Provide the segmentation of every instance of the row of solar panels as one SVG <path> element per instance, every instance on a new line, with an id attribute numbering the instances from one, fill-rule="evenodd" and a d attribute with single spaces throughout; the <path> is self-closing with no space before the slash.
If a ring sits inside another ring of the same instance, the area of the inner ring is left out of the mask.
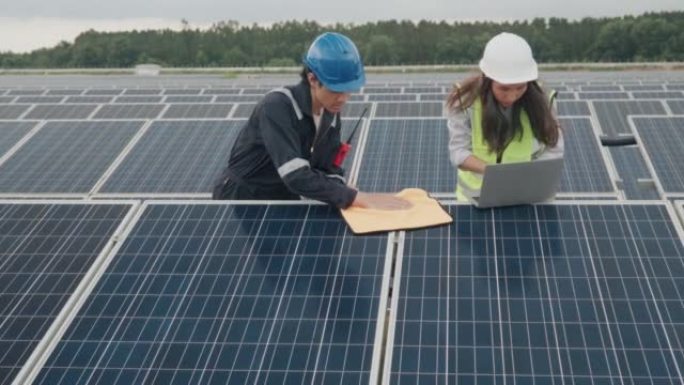
<path id="1" fill-rule="evenodd" d="M 123 104 L 142 103 L 147 104 L 200 103 L 222 103 L 245 102 L 255 102 L 263 98 L 263 93 L 244 95 L 183 95 L 133 96 L 129 95 L 115 96 L 0 96 L 0 105 L 55 104 Z M 581 92 L 563 91 L 557 94 L 560 100 L 630 100 L 653 99 L 684 99 L 684 91 L 641 91 L 619 92 Z M 443 92 L 423 93 L 393 93 L 389 91 L 385 93 L 363 94 L 354 94 L 348 99 L 353 102 L 402 101 L 410 102 L 423 101 L 445 101 L 449 94 Z"/>
<path id="2" fill-rule="evenodd" d="M 406 233 L 360 237 L 351 236 L 336 210 L 322 205 L 246 205 L 212 202 L 137 203 L 119 202 L 5 202 L 0 204 L 0 385 L 259 384 L 422 384 L 506 383 L 681 384 L 684 380 L 684 233 L 674 210 L 684 215 L 684 202 L 643 204 L 595 202 L 531 206 L 482 211 L 467 205 L 445 205 L 455 220 L 450 226 Z"/>
<path id="3" fill-rule="evenodd" d="M 215 180 L 226 163 L 235 138 L 245 120 L 204 120 L 115 121 L 111 120 L 81 121 L 0 122 L 0 193 L 7 197 L 41 196 L 158 197 L 207 197 Z M 639 137 L 639 151 L 608 150 L 601 146 L 590 117 L 565 117 L 560 119 L 565 139 L 565 162 L 560 191 L 562 197 L 593 197 L 650 199 L 684 195 L 684 169 L 680 167 L 684 142 L 684 117 L 630 117 Z M 351 182 L 365 192 L 394 192 L 406 187 L 420 187 L 437 196 L 452 196 L 456 174 L 449 161 L 446 120 L 442 118 L 405 118 L 399 119 L 373 118 L 366 120 L 344 165 Z M 624 196 L 619 181 L 633 187 L 646 186 L 645 195 Z M 342 138 L 347 138 L 353 126 L 349 124 L 343 128 Z"/>
<path id="4" fill-rule="evenodd" d="M 169 104 L 149 103 L 77 104 L 0 104 L 0 119 L 13 120 L 104 119 L 175 119 L 248 118 L 256 106 L 256 102 L 232 102 L 228 103 L 173 103 Z M 557 102 L 559 116 L 596 116 L 604 133 L 611 134 L 630 132 L 625 118 L 629 115 L 661 115 L 684 114 L 684 99 L 642 100 L 602 100 L 584 101 L 563 99 Z M 442 117 L 444 113 L 444 101 L 409 102 L 405 101 L 391 102 L 348 102 L 343 111 L 343 117 L 352 118 L 358 116 L 364 108 L 374 107 L 374 117 Z"/>
<path id="5" fill-rule="evenodd" d="M 262 94 L 276 87 L 281 87 L 285 83 L 255 84 L 233 84 L 226 86 L 208 85 L 210 86 L 162 87 L 115 87 L 97 88 L 89 87 L 77 88 L 29 87 L 0 89 L 0 96 L 65 96 L 88 95 L 106 96 L 127 95 L 195 95 Z M 640 81 L 626 80 L 604 81 L 578 80 L 554 81 L 543 81 L 544 86 L 561 91 L 677 91 L 684 90 L 684 80 L 650 80 Z M 360 93 L 366 94 L 381 93 L 437 93 L 450 91 L 454 81 L 461 81 L 464 77 L 459 77 L 453 81 L 417 82 L 397 82 L 393 81 L 387 83 L 369 82 L 366 86 L 361 88 Z"/>

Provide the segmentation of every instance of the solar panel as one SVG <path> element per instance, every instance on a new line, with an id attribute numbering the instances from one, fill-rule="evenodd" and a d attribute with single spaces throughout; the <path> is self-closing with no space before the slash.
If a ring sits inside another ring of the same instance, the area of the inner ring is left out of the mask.
<path id="1" fill-rule="evenodd" d="M 259 88 L 255 87 L 256 88 L 244 88 L 242 92 L 243 95 L 262 95 L 270 91 L 276 87 L 263 87 Z"/>
<path id="2" fill-rule="evenodd" d="M 133 122 L 53 121 L 47 123 L 0 166 L 0 193 L 88 193 L 142 125 L 142 122 Z"/>
<path id="3" fill-rule="evenodd" d="M 642 92 L 632 92 L 633 97 L 636 99 L 684 99 L 684 93 L 680 91 L 644 91 Z"/>
<path id="4" fill-rule="evenodd" d="M 422 101 L 440 101 L 443 103 L 445 102 L 448 96 L 449 95 L 445 93 L 441 93 L 439 94 L 422 94 L 419 96 L 419 100 Z"/>
<path id="5" fill-rule="evenodd" d="M 38 104 L 52 104 L 59 103 L 65 98 L 62 96 L 19 96 L 15 101 L 15 103 Z"/>
<path id="6" fill-rule="evenodd" d="M 684 145 L 684 117 L 676 117 L 660 118 L 656 117 L 648 118 L 632 118 L 639 134 L 639 138 L 646 151 L 665 193 L 684 193 L 684 169 L 681 164 L 684 164 L 684 153 L 681 152 Z"/>
<path id="7" fill-rule="evenodd" d="M 0 292 L 0 385 L 10 385 L 46 333 L 98 256 L 104 249 L 131 208 L 131 204 L 17 203 L 0 202 Z"/>
<path id="8" fill-rule="evenodd" d="M 443 112 L 444 106 L 443 102 L 398 102 L 393 103 L 387 102 L 378 102 L 376 108 L 375 117 L 439 117 L 443 116 Z"/>
<path id="9" fill-rule="evenodd" d="M 28 105 L 0 105 L 0 119 L 7 119 L 11 120 L 18 119 L 26 111 L 32 106 Z"/>
<path id="10" fill-rule="evenodd" d="M 341 115 L 344 120 L 345 124 L 343 126 L 356 123 L 356 121 L 361 114 L 365 108 L 367 108 L 366 117 L 370 116 L 371 109 L 372 105 L 371 103 L 360 103 L 355 102 L 351 103 L 348 103 L 344 105 Z"/>
<path id="11" fill-rule="evenodd" d="M 641 101 L 593 101 L 594 108 L 596 112 L 596 116 L 601 127 L 601 131 L 607 135 L 632 134 L 632 131 L 627 121 L 627 115 L 665 115 L 666 111 L 660 101 L 646 100 Z"/>
<path id="12" fill-rule="evenodd" d="M 603 157 L 601 152 L 600 147 L 589 118 L 562 118 L 558 120 L 563 130 L 564 140 L 564 156 L 565 160 L 561 179 L 560 192 L 567 193 L 609 193 L 615 191 Z"/>
<path id="13" fill-rule="evenodd" d="M 680 100 L 669 100 L 668 99 L 667 104 L 672 112 L 675 114 L 684 114 L 684 101 Z"/>
<path id="14" fill-rule="evenodd" d="M 26 114 L 25 119 L 36 120 L 59 120 L 82 119 L 87 119 L 97 107 L 97 105 L 89 104 L 53 104 L 48 104 L 44 105 L 36 105 Z"/>
<path id="15" fill-rule="evenodd" d="M 351 237 L 335 209 L 325 206 L 252 206 L 159 204 L 148 206 L 48 359 L 33 385 L 164 383 L 169 384 L 371 384 L 371 371 L 377 364 L 374 346 L 385 309 L 387 236 Z"/>
<path id="16" fill-rule="evenodd" d="M 681 384 L 684 359 L 682 352 L 682 287 L 684 247 L 665 205 L 585 204 L 581 205 L 527 206 L 495 210 L 480 210 L 467 206 L 450 206 L 455 222 L 452 226 L 407 233 L 402 257 L 398 263 L 394 290 L 397 294 L 396 321 L 390 329 L 387 363 L 386 384 L 642 384 Z"/>
<path id="17" fill-rule="evenodd" d="M 592 116 L 587 101 L 558 101 L 557 103 L 558 115 L 561 116 Z"/>
<path id="18" fill-rule="evenodd" d="M 0 122 L 0 158 L 21 139 L 35 126 L 35 122 Z"/>
<path id="19" fill-rule="evenodd" d="M 238 88 L 234 88 L 220 89 L 218 88 L 214 89 L 210 88 L 208 89 L 204 89 L 202 93 L 204 95 L 224 95 L 239 94 L 242 90 Z"/>
<path id="20" fill-rule="evenodd" d="M 577 99 L 576 94 L 573 92 L 558 92 L 556 96 L 556 99 L 559 100 L 573 100 Z"/>
<path id="21" fill-rule="evenodd" d="M 408 187 L 418 187 L 432 193 L 453 193 L 456 184 L 456 171 L 450 163 L 447 145 L 448 139 L 445 119 L 372 119 L 370 125 L 356 183 L 361 191 L 378 192 L 395 192 Z"/>
<path id="22" fill-rule="evenodd" d="M 157 118 L 165 106 L 160 104 L 122 104 L 118 105 L 103 105 L 94 116 L 95 119 L 153 119 Z"/>
<path id="23" fill-rule="evenodd" d="M 663 91 L 664 89 L 662 84 L 647 84 L 639 85 L 641 84 L 628 85 L 624 85 L 623 83 L 623 89 L 626 91 Z"/>
<path id="24" fill-rule="evenodd" d="M 362 92 L 365 94 L 371 94 L 375 93 L 382 94 L 386 94 L 391 93 L 400 94 L 402 91 L 401 87 L 390 87 L 378 86 L 380 87 L 374 86 L 367 86 L 363 88 Z"/>
<path id="25" fill-rule="evenodd" d="M 667 84 L 666 87 L 667 90 L 684 90 L 684 84 Z"/>
<path id="26" fill-rule="evenodd" d="M 260 101 L 263 97 L 263 95 L 220 95 L 216 97 L 216 101 L 221 103 L 226 102 L 256 102 Z"/>
<path id="27" fill-rule="evenodd" d="M 213 96 L 207 95 L 199 95 L 179 96 L 169 95 L 164 100 L 165 103 L 211 103 L 213 99 Z"/>
<path id="28" fill-rule="evenodd" d="M 577 94 L 579 99 L 584 100 L 592 100 L 613 99 L 629 99 L 629 94 L 626 92 L 578 92 Z"/>
<path id="29" fill-rule="evenodd" d="M 256 106 L 256 103 L 240 103 L 242 104 L 238 104 L 232 116 L 232 118 L 240 118 L 244 119 L 249 118 L 252 112 Z"/>
<path id="30" fill-rule="evenodd" d="M 160 94 L 162 90 L 160 89 L 126 89 L 123 94 L 124 95 L 158 95 Z"/>
<path id="31" fill-rule="evenodd" d="M 563 85 L 550 83 L 551 84 L 544 84 L 545 87 L 543 87 L 546 93 L 547 91 L 547 94 L 549 90 L 556 90 L 559 94 L 563 93 L 567 94 L 571 92 L 567 92 L 570 91 L 568 87 Z"/>
<path id="32" fill-rule="evenodd" d="M 618 85 L 583 85 L 579 87 L 581 91 L 594 91 L 603 92 L 622 91 L 622 88 Z"/>
<path id="33" fill-rule="evenodd" d="M 63 96 L 80 95 L 82 94 L 84 90 L 82 89 L 51 89 L 45 94 L 48 95 L 59 95 Z"/>
<path id="34" fill-rule="evenodd" d="M 404 90 L 405 93 L 420 93 L 418 94 L 427 93 L 440 93 L 444 92 L 444 91 L 443 87 L 439 87 L 430 86 L 426 87 L 405 87 Z"/>
<path id="35" fill-rule="evenodd" d="M 171 104 L 162 117 L 166 119 L 179 118 L 226 118 L 229 114 L 233 106 L 232 104 Z"/>
<path id="36" fill-rule="evenodd" d="M 85 92 L 84 95 L 105 96 L 110 96 L 119 95 L 121 94 L 123 90 L 119 89 L 90 89 Z"/>
<path id="37" fill-rule="evenodd" d="M 20 96 L 35 96 L 42 95 L 46 92 L 45 91 L 44 89 L 16 89 L 8 91 L 7 95 Z"/>
<path id="38" fill-rule="evenodd" d="M 14 101 L 15 97 L 13 96 L 0 96 L 0 103 L 10 103 Z"/>
<path id="39" fill-rule="evenodd" d="M 161 103 L 163 96 L 130 96 L 122 95 L 124 96 L 119 96 L 115 98 L 115 103 L 131 104 L 144 103 Z"/>
<path id="40" fill-rule="evenodd" d="M 99 191 L 103 193 L 210 193 L 214 183 L 226 163 L 238 132 L 245 121 L 206 120 L 190 121 L 157 121 L 152 124 Z"/>
<path id="41" fill-rule="evenodd" d="M 77 103 L 104 104 L 113 102 L 113 97 L 109 96 L 68 96 L 64 103 Z"/>
<path id="42" fill-rule="evenodd" d="M 618 176 L 622 182 L 622 188 L 627 199 L 636 199 L 647 200 L 660 199 L 660 196 L 654 184 L 647 184 L 644 180 L 653 180 L 653 176 L 650 173 L 638 147 L 639 146 L 617 146 L 609 148 Z"/>
<path id="43" fill-rule="evenodd" d="M 417 101 L 417 94 L 371 94 L 367 96 L 369 101 Z"/>
<path id="44" fill-rule="evenodd" d="M 163 92 L 164 95 L 199 95 L 202 90 L 202 89 L 197 88 L 189 89 L 183 89 L 177 88 L 179 89 L 165 89 Z"/>

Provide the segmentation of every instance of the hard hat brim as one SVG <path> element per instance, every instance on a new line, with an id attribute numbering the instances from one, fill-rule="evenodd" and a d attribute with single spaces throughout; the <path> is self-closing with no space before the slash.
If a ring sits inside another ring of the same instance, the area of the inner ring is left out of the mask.
<path id="1" fill-rule="evenodd" d="M 338 83 L 334 84 L 327 82 L 321 81 L 324 87 L 325 87 L 331 91 L 335 92 L 344 93 L 351 93 L 358 92 L 364 86 L 366 81 L 364 73 L 362 76 L 355 80 L 343 83 Z"/>
<path id="2" fill-rule="evenodd" d="M 530 82 L 538 79 L 538 70 L 536 65 L 531 69 L 523 73 L 518 73 L 514 76 L 498 75 L 496 70 L 488 68 L 487 63 L 481 60 L 479 64 L 479 69 L 483 72 L 485 76 L 501 84 L 509 85 L 510 84 L 517 84 Z"/>

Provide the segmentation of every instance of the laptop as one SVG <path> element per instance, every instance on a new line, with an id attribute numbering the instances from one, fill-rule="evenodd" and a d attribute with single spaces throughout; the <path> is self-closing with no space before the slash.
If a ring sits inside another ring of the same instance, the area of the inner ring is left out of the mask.
<path id="1" fill-rule="evenodd" d="M 563 158 L 558 158 L 525 162 L 488 165 L 485 169 L 480 196 L 471 198 L 476 207 L 483 208 L 529 204 L 548 201 L 553 199 L 560 185 L 561 176 L 563 165 Z"/>

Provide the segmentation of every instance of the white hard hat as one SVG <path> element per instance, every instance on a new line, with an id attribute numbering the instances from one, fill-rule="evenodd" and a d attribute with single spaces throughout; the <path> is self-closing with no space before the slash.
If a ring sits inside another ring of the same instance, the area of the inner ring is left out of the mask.
<path id="1" fill-rule="evenodd" d="M 495 36 L 486 44 L 482 59 L 480 60 L 479 67 L 486 76 L 502 84 L 516 84 L 536 80 L 538 77 L 538 71 L 537 64 L 533 57 L 532 51 L 529 45 L 521 36 L 505 32 Z"/>

